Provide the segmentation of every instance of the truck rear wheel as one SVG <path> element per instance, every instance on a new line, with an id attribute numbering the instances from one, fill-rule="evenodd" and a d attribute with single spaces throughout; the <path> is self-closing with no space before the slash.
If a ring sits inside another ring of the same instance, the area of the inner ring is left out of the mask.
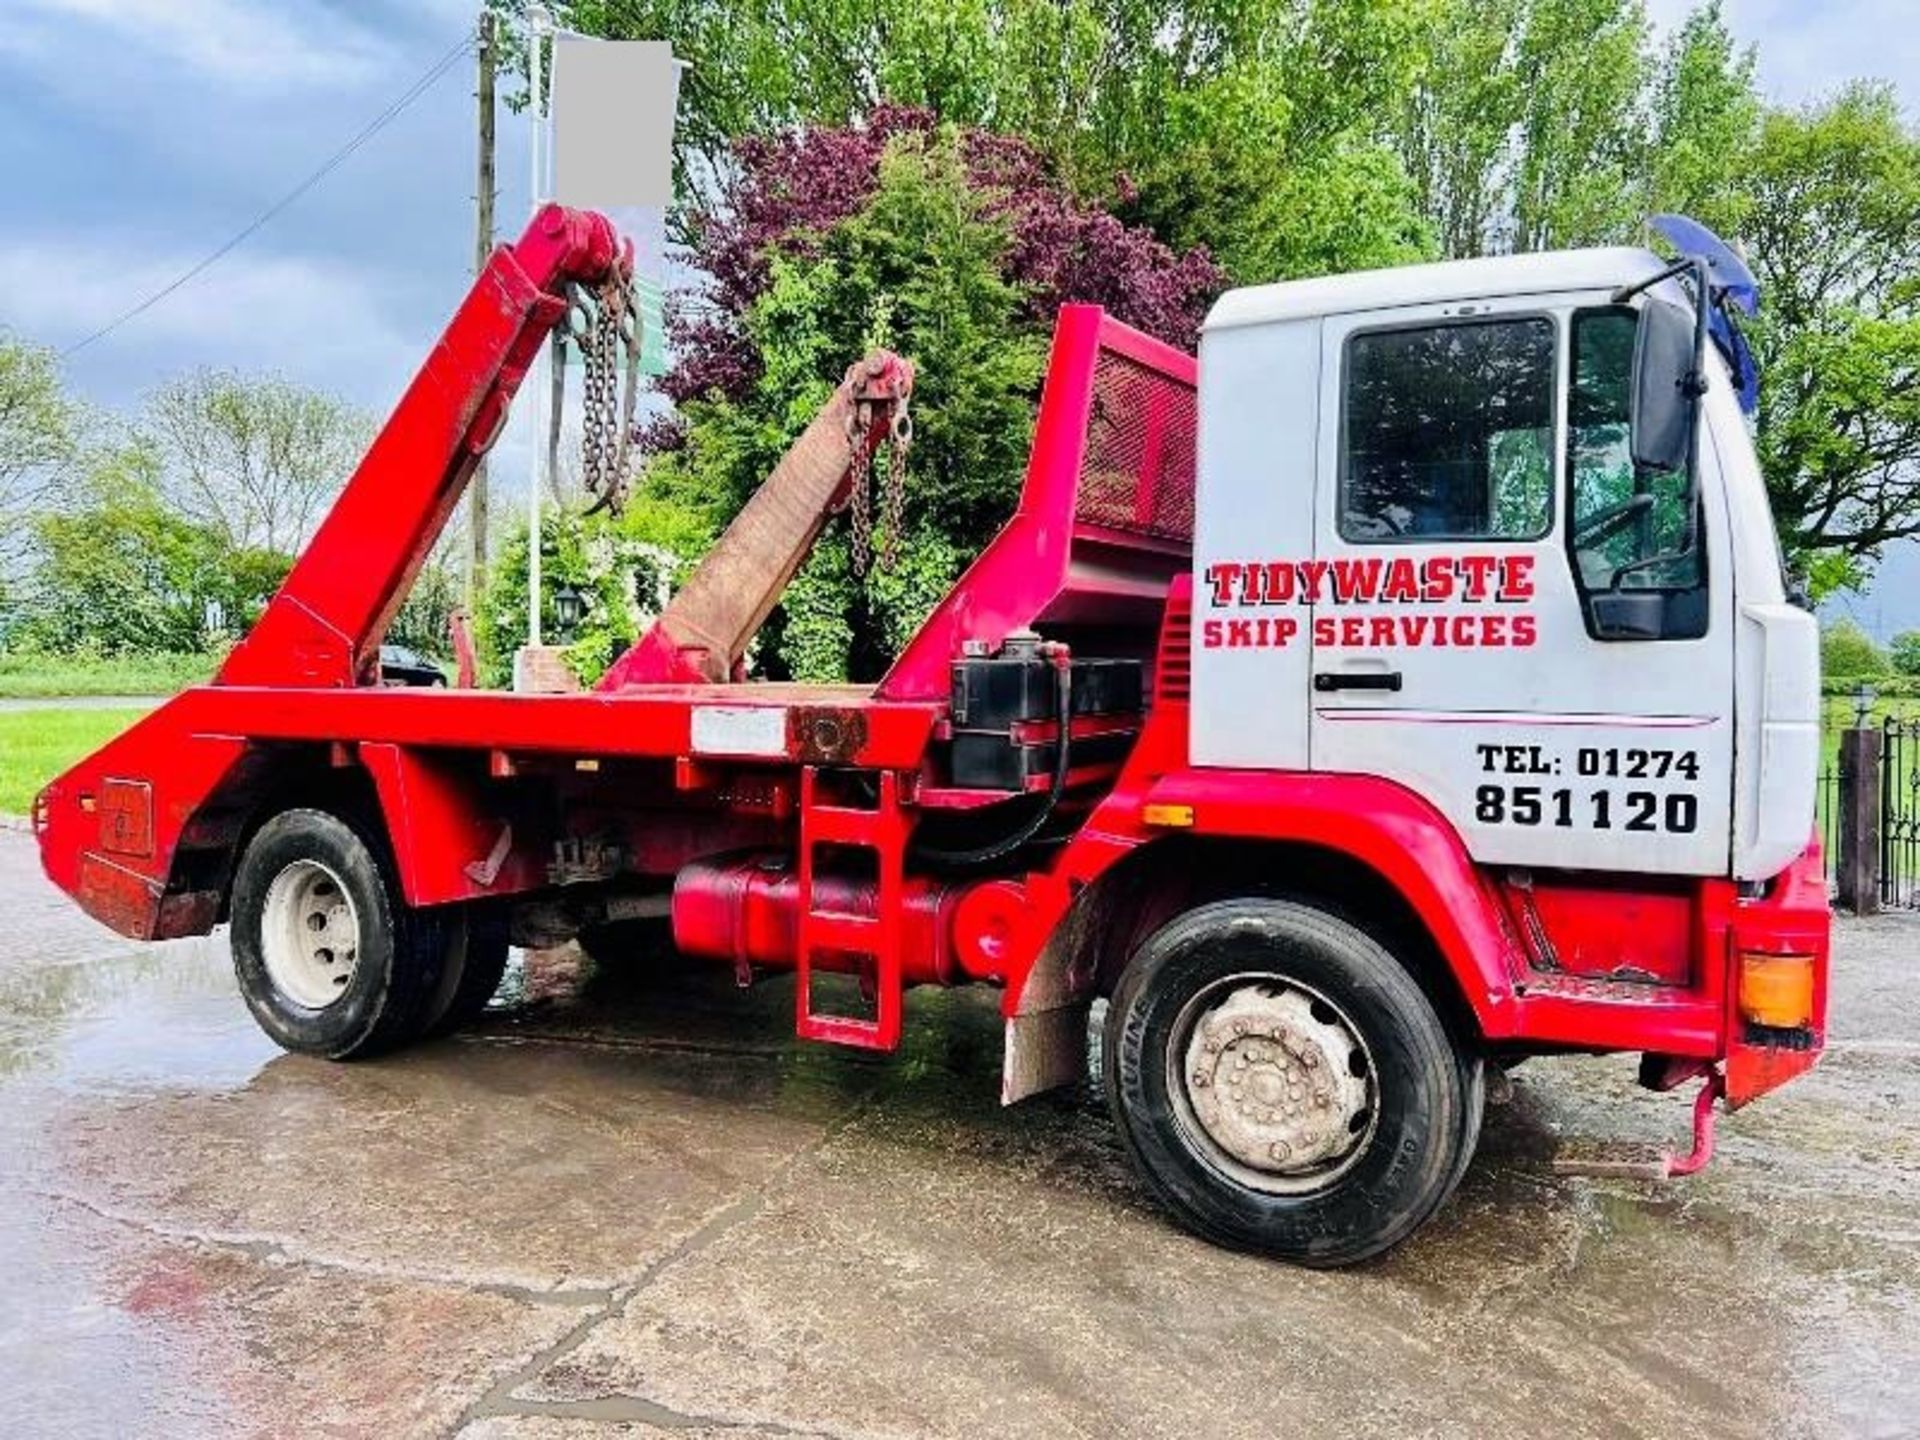
<path id="1" fill-rule="evenodd" d="M 1483 1089 L 1479 1058 L 1462 1051 L 1411 974 L 1369 933 L 1321 909 L 1292 901 L 1248 898 L 1210 903 L 1179 916 L 1149 938 L 1124 973 L 1110 1002 L 1104 1051 L 1106 1088 L 1117 1126 L 1147 1186 L 1182 1224 L 1208 1239 L 1322 1269 L 1360 1262 L 1398 1243 L 1433 1214 L 1458 1182 L 1477 1138 Z"/>
<path id="2" fill-rule="evenodd" d="M 238 985 L 255 1019 L 272 1039 L 288 1050 L 342 1060 L 371 1055 L 414 1040 L 430 1021 L 449 953 L 442 924 L 405 906 L 372 848 L 349 824 L 326 812 L 298 808 L 273 817 L 253 836 L 236 870 L 231 901 L 231 942 Z"/>
<path id="3" fill-rule="evenodd" d="M 429 1005 L 423 1036 L 430 1039 L 456 1032 L 478 1017 L 501 985 L 509 957 L 509 934 L 504 918 L 473 906 L 455 907 L 439 919 L 444 953 L 440 983 Z"/>

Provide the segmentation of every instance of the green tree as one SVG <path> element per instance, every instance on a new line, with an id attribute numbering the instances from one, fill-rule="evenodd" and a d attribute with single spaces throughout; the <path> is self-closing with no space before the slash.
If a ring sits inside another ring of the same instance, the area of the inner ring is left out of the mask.
<path id="1" fill-rule="evenodd" d="M 1649 192 L 1648 210 L 1686 213 L 1726 236 L 1739 236 L 1746 220 L 1750 200 L 1741 179 L 1756 141 L 1763 108 L 1756 86 L 1754 50 L 1737 46 L 1724 20 L 1719 0 L 1713 0 L 1690 13 L 1665 51 L 1651 97 L 1652 139 L 1644 179 Z"/>
<path id="2" fill-rule="evenodd" d="M 1427 61 L 1401 95 L 1393 138 L 1414 185 L 1419 207 L 1449 258 L 1620 241 L 1635 232 L 1647 210 L 1650 112 L 1657 110 L 1656 83 L 1668 116 L 1690 137 L 1704 128 L 1705 33 L 1717 22 L 1717 12 L 1706 10 L 1696 57 L 1680 76 L 1656 63 L 1642 0 L 1446 0 L 1429 13 L 1418 43 Z"/>
<path id="3" fill-rule="evenodd" d="M 142 424 L 162 465 L 162 487 L 177 512 L 224 535 L 233 547 L 297 553 L 361 457 L 374 431 L 370 419 L 342 402 L 275 376 L 257 377 L 202 370 L 163 385 L 149 398 Z"/>
<path id="4" fill-rule="evenodd" d="M 866 207 L 821 234 L 810 255 L 775 258 L 770 286 L 744 317 L 747 338 L 762 363 L 759 375 L 737 401 L 713 394 L 686 403 L 687 444 L 653 461 L 648 488 L 722 523 L 742 504 L 839 383 L 850 358 L 882 344 L 899 351 L 919 366 L 899 568 L 854 581 L 840 540 L 827 539 L 803 569 L 768 637 L 782 666 L 804 679 L 874 674 L 956 575 L 963 561 L 1009 513 L 1023 471 L 1046 339 L 1021 313 L 1021 292 L 1003 276 L 1006 227 L 987 213 L 987 196 L 970 185 L 956 136 L 950 132 L 902 137 L 882 160 L 878 187 Z"/>
<path id="5" fill-rule="evenodd" d="M 1893 669 L 1901 675 L 1910 676 L 1920 676 L 1920 631 L 1908 630 L 1895 635 L 1890 645 L 1890 659 Z"/>
<path id="6" fill-rule="evenodd" d="M 77 482 L 73 504 L 41 516 L 36 525 L 36 550 L 24 619 L 15 637 L 21 647 L 55 653 L 82 651 L 111 655 L 195 652 L 246 627 L 285 572 L 286 557 L 272 552 L 233 549 L 219 531 L 182 517 L 168 505 L 159 487 L 160 463 L 150 448 L 136 445 L 97 454 Z"/>
<path id="7" fill-rule="evenodd" d="M 0 332 L 0 568 L 18 565 L 31 538 L 34 517 L 42 510 L 78 452 L 82 418 L 79 407 L 65 395 L 53 353 Z"/>
<path id="8" fill-rule="evenodd" d="M 1422 19 L 1443 0 L 1192 0 L 1168 5 L 1128 0 L 942 0 L 904 7 L 861 7 L 842 0 L 576 0 L 563 11 L 569 29 L 610 38 L 667 38 L 692 65 L 683 80 L 675 156 L 682 193 L 703 206 L 718 201 L 738 137 L 781 133 L 804 124 L 855 124 L 884 103 L 924 106 L 950 122 L 1023 137 L 1041 147 L 1083 195 L 1120 198 L 1123 217 L 1146 222 L 1177 249 L 1204 242 L 1243 281 L 1423 258 L 1428 239 L 1397 158 L 1383 146 L 1379 116 L 1417 72 Z M 523 0 L 494 0 L 517 23 Z"/>
<path id="9" fill-rule="evenodd" d="M 1433 229 L 1442 254 L 1452 259 L 1482 254 L 1506 205 L 1505 164 L 1520 111 L 1522 82 L 1516 70 L 1512 37 L 1519 31 L 1525 0 L 1489 0 L 1484 4 L 1448 3 L 1433 10 L 1421 42 L 1427 61 L 1402 98 L 1396 140 L 1420 209 Z"/>
<path id="10" fill-rule="evenodd" d="M 1639 106 L 1649 77 L 1645 13 L 1638 0 L 1531 0 L 1519 36 L 1515 63 L 1520 81 L 1509 248 L 1526 251 L 1603 243 L 1637 224 L 1644 215 L 1634 181 L 1641 165 L 1643 124 Z"/>
<path id="11" fill-rule="evenodd" d="M 1889 672 L 1888 657 L 1861 628 L 1851 620 L 1841 619 L 1828 624 L 1821 633 L 1821 664 L 1823 676 L 1829 679 L 1881 676 Z"/>
<path id="12" fill-rule="evenodd" d="M 1764 298 L 1755 337 L 1764 379 L 1757 441 L 1780 535 L 1791 560 L 1854 579 L 1888 542 L 1920 533 L 1920 137 L 1904 122 L 1891 89 L 1863 83 L 1802 111 L 1773 111 L 1764 118 L 1752 159 L 1745 233 Z"/>
<path id="13" fill-rule="evenodd" d="M 592 681 L 656 619 L 673 589 L 711 542 L 712 533 L 703 514 L 650 494 L 637 497 L 618 517 L 550 507 L 542 514 L 542 638 L 565 644 L 567 663 L 583 681 Z M 483 685 L 504 686 L 510 683 L 513 654 L 527 641 L 527 533 L 524 524 L 505 535 L 479 595 L 473 622 Z M 583 597 L 585 617 L 570 635 L 562 632 L 554 596 L 563 584 Z M 444 649 L 396 633 L 395 640 L 438 654 Z M 435 621 L 444 635 L 444 611 Z"/>

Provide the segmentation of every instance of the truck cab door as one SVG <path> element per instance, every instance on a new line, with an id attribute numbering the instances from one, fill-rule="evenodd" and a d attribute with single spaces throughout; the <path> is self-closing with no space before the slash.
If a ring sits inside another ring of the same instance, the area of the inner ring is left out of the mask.
<path id="1" fill-rule="evenodd" d="M 1524 297 L 1332 317 L 1323 324 L 1313 557 L 1286 577 L 1310 616 L 1310 768 L 1366 775 L 1397 780 L 1436 806 L 1482 863 L 1626 873 L 1725 874 L 1728 866 L 1733 736 L 1732 621 L 1723 496 L 1715 474 L 1703 474 L 1699 514 L 1687 516 L 1685 475 L 1637 471 L 1628 454 L 1628 397 L 1638 311 L 1596 298 Z M 1699 465 L 1713 466 L 1713 447 L 1699 445 Z"/>

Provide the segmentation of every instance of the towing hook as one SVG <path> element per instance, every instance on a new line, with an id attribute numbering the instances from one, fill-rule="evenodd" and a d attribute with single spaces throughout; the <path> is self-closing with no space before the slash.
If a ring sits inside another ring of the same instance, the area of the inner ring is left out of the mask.
<path id="1" fill-rule="evenodd" d="M 1698 1174 L 1712 1159 L 1715 1147 L 1715 1102 L 1725 1094 L 1725 1078 L 1717 1068 L 1708 1071 L 1692 1108 L 1692 1149 L 1683 1155 L 1664 1150 L 1652 1158 L 1602 1155 L 1554 1158 L 1551 1169 L 1557 1175 L 1661 1181 Z"/>
<path id="2" fill-rule="evenodd" d="M 1664 1173 L 1660 1178 L 1684 1177 L 1697 1173 L 1711 1161 L 1715 1145 L 1715 1102 L 1725 1094 L 1725 1080 L 1722 1072 L 1716 1068 L 1709 1071 L 1695 1100 L 1692 1119 L 1693 1140 L 1691 1151 L 1683 1155 L 1663 1152 Z"/>

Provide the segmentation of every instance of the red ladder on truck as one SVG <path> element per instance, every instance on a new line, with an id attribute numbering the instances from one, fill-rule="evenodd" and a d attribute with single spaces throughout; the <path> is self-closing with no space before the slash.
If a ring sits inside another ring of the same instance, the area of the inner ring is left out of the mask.
<path id="1" fill-rule="evenodd" d="M 902 1029 L 903 996 L 900 917 L 904 901 L 904 863 L 909 826 L 900 803 L 900 773 L 879 771 L 877 805 L 872 810 L 819 801 L 819 769 L 810 765 L 802 770 L 798 879 L 799 911 L 797 954 L 797 1031 L 802 1037 L 879 1050 L 891 1050 L 897 1045 Z M 874 913 L 858 914 L 822 908 L 815 903 L 814 876 L 816 849 L 824 844 L 872 851 L 878 867 Z M 859 957 L 872 962 L 862 975 L 872 986 L 874 1013 L 872 1019 L 816 1012 L 811 1001 L 815 961 L 823 954 Z"/>

